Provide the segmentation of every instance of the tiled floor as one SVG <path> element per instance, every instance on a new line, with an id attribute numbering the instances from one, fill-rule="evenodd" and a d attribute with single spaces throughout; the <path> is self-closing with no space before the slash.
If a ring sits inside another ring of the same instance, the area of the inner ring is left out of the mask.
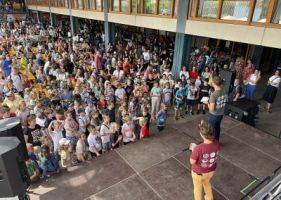
<path id="1" fill-rule="evenodd" d="M 93 200 L 193 200 L 193 187 L 188 160 L 191 152 L 182 150 L 188 147 L 190 142 L 197 142 L 201 140 L 198 134 L 197 125 L 202 116 L 197 116 L 192 118 L 184 119 L 179 122 L 169 124 L 167 128 L 162 133 L 158 133 L 152 128 L 152 136 L 144 140 L 122 147 L 93 160 L 80 166 L 73 168 L 69 171 L 32 186 L 31 199 L 41 199 L 52 200 L 69 199 L 78 200 L 82 199 Z M 218 163 L 217 170 L 213 179 L 214 196 L 216 200 L 239 200 L 242 196 L 240 190 L 251 182 L 254 178 L 261 179 L 271 174 L 274 169 L 281 165 L 281 140 L 229 118 L 225 117 L 222 126 L 222 149 Z"/>

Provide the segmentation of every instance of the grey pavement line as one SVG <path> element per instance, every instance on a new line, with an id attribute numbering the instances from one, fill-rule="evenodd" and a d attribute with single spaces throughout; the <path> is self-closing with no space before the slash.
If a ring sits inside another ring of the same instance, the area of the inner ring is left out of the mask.
<path id="1" fill-rule="evenodd" d="M 241 143 L 242 143 L 260 152 L 279 162 L 281 162 L 281 160 L 277 158 L 273 157 L 269 154 L 265 152 L 264 152 L 260 149 L 250 144 L 245 142 L 242 140 L 238 138 L 233 136 L 230 134 L 225 133 L 225 135 L 226 135 L 235 139 Z M 275 136 L 270 136 L 273 137 Z"/>
<path id="2" fill-rule="evenodd" d="M 227 200 L 229 200 L 229 198 L 228 198 L 221 192 L 215 187 L 212 185 L 212 188 L 215 188 L 213 189 Z M 180 161 L 175 157 L 172 158 L 174 159 L 181 165 L 185 168 L 190 172 L 192 171 L 188 168 Z"/>
<path id="3" fill-rule="evenodd" d="M 147 184 L 148 187 L 162 200 L 164 200 L 161 196 L 148 182 L 141 176 L 139 172 L 136 171 L 124 157 L 117 151 L 116 151 L 119 156 L 133 169 L 138 176 L 142 179 L 145 184 Z"/>
<path id="4" fill-rule="evenodd" d="M 126 178 L 121 180 L 121 181 L 118 182 L 113 184 L 110 186 L 106 188 L 95 193 L 84 199 L 84 200 L 88 200 L 89 198 L 94 197 L 98 194 L 102 193 L 103 191 L 107 191 L 106 190 L 111 188 L 115 186 L 115 185 L 119 185 L 118 184 L 123 182 L 127 180 L 136 175 L 136 173 L 133 174 Z"/>

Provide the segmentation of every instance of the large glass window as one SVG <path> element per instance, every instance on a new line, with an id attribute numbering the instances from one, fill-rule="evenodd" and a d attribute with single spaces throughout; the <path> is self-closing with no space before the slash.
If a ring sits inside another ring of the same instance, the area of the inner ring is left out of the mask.
<path id="1" fill-rule="evenodd" d="M 79 9 L 83 9 L 83 0 L 78 0 L 78 7 Z"/>
<path id="2" fill-rule="evenodd" d="M 119 12 L 119 0 L 112 0 L 113 2 L 113 11 Z"/>
<path id="3" fill-rule="evenodd" d="M 132 13 L 136 13 L 137 11 L 137 7 L 136 0 L 132 0 L 132 4 L 131 5 L 132 9 Z"/>
<path id="4" fill-rule="evenodd" d="M 250 2 L 252 0 L 224 0 L 223 3 L 222 10 L 221 19 L 228 20 L 234 20 L 247 21 L 248 19 L 249 8 Z"/>
<path id="5" fill-rule="evenodd" d="M 178 1 L 180 0 L 175 0 L 174 11 L 174 16 L 177 16 L 178 10 Z"/>
<path id="6" fill-rule="evenodd" d="M 146 14 L 156 14 L 156 0 L 145 0 L 144 11 Z"/>
<path id="7" fill-rule="evenodd" d="M 159 0 L 159 12 L 158 10 L 159 15 L 171 15 L 171 0 Z"/>
<path id="8" fill-rule="evenodd" d="M 219 0 L 200 0 L 198 12 L 198 16 L 200 17 L 209 18 L 215 18 L 217 17 L 218 1 Z"/>
<path id="9" fill-rule="evenodd" d="M 89 9 L 95 9 L 94 2 L 94 0 L 88 0 L 89 4 L 88 2 L 89 6 Z"/>
<path id="10" fill-rule="evenodd" d="M 140 15 L 142 8 L 141 10 L 142 5 L 141 0 L 137 0 L 137 6 L 138 12 Z"/>
<path id="11" fill-rule="evenodd" d="M 101 11 L 102 9 L 102 0 L 96 0 L 96 10 Z"/>
<path id="12" fill-rule="evenodd" d="M 281 24 L 281 1 L 279 0 L 277 2 L 276 0 L 276 5 L 275 5 L 273 14 L 272 23 L 279 24 Z"/>
<path id="13" fill-rule="evenodd" d="M 129 11 L 128 8 L 129 8 L 128 5 L 128 0 L 121 0 L 121 12 L 128 12 Z"/>
<path id="14" fill-rule="evenodd" d="M 256 3 L 254 12 L 252 20 L 254 22 L 260 22 L 264 23 L 266 22 L 266 18 L 269 4 L 270 0 L 257 0 Z"/>

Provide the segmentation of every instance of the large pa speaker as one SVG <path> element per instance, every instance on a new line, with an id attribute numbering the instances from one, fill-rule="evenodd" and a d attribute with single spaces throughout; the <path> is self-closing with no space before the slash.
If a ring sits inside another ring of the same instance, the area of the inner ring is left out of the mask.
<path id="1" fill-rule="evenodd" d="M 227 93 L 228 94 L 231 87 L 234 82 L 235 76 L 235 72 L 233 72 L 229 70 L 221 69 L 219 72 L 220 77 L 221 77 L 223 82 L 222 85 L 224 89 Z"/>
<path id="2" fill-rule="evenodd" d="M 30 181 L 25 163 L 25 161 L 21 159 L 20 153 L 22 150 L 21 146 L 21 142 L 15 137 L 1 137 L 0 140 L 0 198 L 5 197 L 5 198 L 18 196 L 24 194 L 26 190 L 30 183 Z"/>
<path id="3" fill-rule="evenodd" d="M 257 101 L 253 101 L 246 99 L 239 99 L 239 100 L 235 102 L 231 102 L 226 104 L 225 113 L 225 115 L 227 115 L 239 121 L 241 121 L 252 126 L 255 126 L 255 118 L 258 113 L 259 109 Z"/>
<path id="4" fill-rule="evenodd" d="M 9 118 L 0 120 L 0 138 L 3 137 L 16 137 L 18 138 L 20 142 L 20 146 L 19 148 L 21 149 L 20 154 L 20 158 L 23 160 L 27 160 L 28 158 L 28 154 L 24 137 L 20 121 L 20 119 L 16 117 L 12 117 L 14 118 Z"/>

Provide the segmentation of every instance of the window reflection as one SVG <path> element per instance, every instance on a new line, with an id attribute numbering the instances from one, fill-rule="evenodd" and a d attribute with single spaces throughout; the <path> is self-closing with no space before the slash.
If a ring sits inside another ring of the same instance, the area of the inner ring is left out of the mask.
<path id="1" fill-rule="evenodd" d="M 198 12 L 198 16 L 206 18 L 216 18 L 217 14 L 218 4 L 218 0 L 200 0 Z"/>
<path id="2" fill-rule="evenodd" d="M 171 0 L 159 0 L 159 15 L 170 15 L 171 13 Z"/>
<path id="3" fill-rule="evenodd" d="M 101 11 L 102 9 L 102 0 L 96 0 L 96 10 L 97 10 Z"/>
<path id="4" fill-rule="evenodd" d="M 156 14 L 156 0 L 145 0 L 145 4 L 144 11 L 146 14 Z"/>
<path id="5" fill-rule="evenodd" d="M 254 22 L 259 22 L 264 23 L 266 22 L 266 18 L 269 4 L 270 0 L 257 0 L 256 3 L 254 12 L 252 20 Z"/>
<path id="6" fill-rule="evenodd" d="M 121 12 L 128 12 L 128 0 L 121 0 Z"/>
<path id="7" fill-rule="evenodd" d="M 248 16 L 249 10 L 250 0 L 224 0 L 223 3 L 221 18 L 221 19 L 228 20 L 235 20 L 246 21 L 248 20 Z"/>
<path id="8" fill-rule="evenodd" d="M 281 24 L 281 1 L 279 0 L 280 1 L 276 1 L 276 3 L 273 14 L 272 23 L 279 24 Z"/>
<path id="9" fill-rule="evenodd" d="M 113 0 L 113 11 L 119 12 L 119 0 Z"/>

